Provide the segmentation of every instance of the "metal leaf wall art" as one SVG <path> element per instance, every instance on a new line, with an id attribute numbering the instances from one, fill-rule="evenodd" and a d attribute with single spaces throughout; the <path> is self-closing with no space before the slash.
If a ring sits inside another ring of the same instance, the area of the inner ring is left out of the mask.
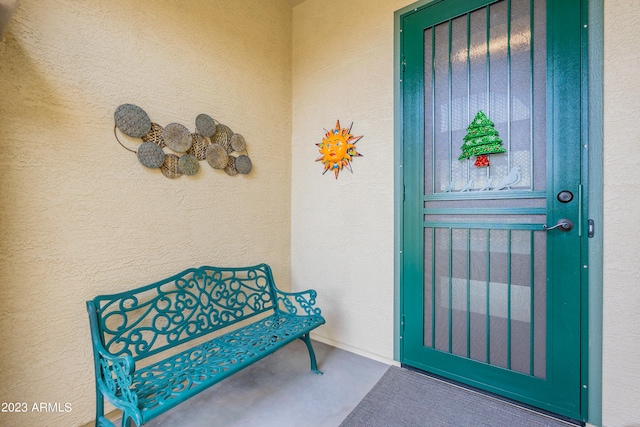
<path id="1" fill-rule="evenodd" d="M 123 104 L 116 108 L 114 115 L 115 122 L 114 134 L 119 144 L 124 148 L 136 154 L 139 161 L 145 167 L 154 169 L 159 168 L 167 178 L 175 179 L 183 175 L 195 175 L 200 169 L 200 161 L 206 161 L 214 169 L 223 170 L 230 176 L 251 173 L 252 163 L 247 150 L 245 138 L 240 134 L 235 133 L 227 126 L 218 122 L 206 114 L 199 114 L 195 120 L 195 132 L 191 132 L 186 126 L 178 123 L 171 123 L 163 127 L 151 121 L 149 115 L 141 108 L 132 104 Z M 136 150 L 126 147 L 118 137 L 117 129 L 128 136 L 141 139 L 141 143 Z"/>

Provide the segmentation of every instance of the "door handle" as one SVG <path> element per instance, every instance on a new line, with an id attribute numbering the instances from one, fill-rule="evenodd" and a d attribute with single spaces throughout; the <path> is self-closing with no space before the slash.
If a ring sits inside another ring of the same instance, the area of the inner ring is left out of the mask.
<path id="1" fill-rule="evenodd" d="M 556 224 L 556 225 L 550 227 L 546 225 L 543 225 L 543 230 L 548 231 L 559 228 L 561 231 L 565 231 L 566 232 L 571 230 L 575 227 L 572 221 L 568 219 L 560 219 Z"/>

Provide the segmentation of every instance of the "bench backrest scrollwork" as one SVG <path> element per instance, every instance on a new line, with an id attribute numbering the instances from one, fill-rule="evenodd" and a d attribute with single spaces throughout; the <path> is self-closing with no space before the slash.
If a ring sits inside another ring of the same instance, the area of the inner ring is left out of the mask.
<path id="1" fill-rule="evenodd" d="M 92 300 L 97 312 L 99 329 L 104 347 L 114 355 L 130 354 L 135 361 L 215 331 L 275 308 L 273 277 L 269 266 L 262 264 L 253 267 L 239 268 L 221 268 L 205 266 L 186 270 L 171 277 L 141 288 L 119 294 L 98 296 Z"/>

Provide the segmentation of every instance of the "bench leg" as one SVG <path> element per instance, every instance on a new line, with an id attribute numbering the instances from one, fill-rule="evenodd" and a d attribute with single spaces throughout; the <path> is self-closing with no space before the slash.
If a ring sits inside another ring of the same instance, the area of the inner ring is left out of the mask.
<path id="1" fill-rule="evenodd" d="M 322 373 L 317 367 L 317 364 L 315 355 L 310 338 L 310 337 L 309 333 L 306 334 L 299 338 L 304 341 L 308 349 L 310 357 L 311 365 L 311 370 L 315 373 L 319 375 L 323 375 L 323 371 Z"/>
<path id="2" fill-rule="evenodd" d="M 132 427 L 134 424 L 131 418 L 123 414 L 122 425 L 122 427 Z"/>
<path id="3" fill-rule="evenodd" d="M 96 427 L 115 427 L 115 425 L 109 420 L 105 417 L 103 416 L 99 418 L 96 424 Z"/>
<path id="4" fill-rule="evenodd" d="M 104 416 L 104 398 L 102 394 L 97 389 L 96 396 L 96 422 L 95 420 L 96 427 L 115 427 L 113 423 Z"/>

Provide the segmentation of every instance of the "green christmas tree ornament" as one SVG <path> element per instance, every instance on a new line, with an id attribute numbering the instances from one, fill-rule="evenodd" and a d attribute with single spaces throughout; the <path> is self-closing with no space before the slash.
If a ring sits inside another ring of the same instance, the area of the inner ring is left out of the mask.
<path id="1" fill-rule="evenodd" d="M 458 160 L 462 160 L 472 156 L 476 156 L 475 166 L 482 167 L 489 166 L 488 154 L 504 153 L 506 150 L 502 145 L 502 140 L 498 137 L 498 133 L 494 127 L 494 123 L 480 110 L 467 128 L 467 133 L 463 139 L 465 141 L 461 147 L 462 153 Z"/>

